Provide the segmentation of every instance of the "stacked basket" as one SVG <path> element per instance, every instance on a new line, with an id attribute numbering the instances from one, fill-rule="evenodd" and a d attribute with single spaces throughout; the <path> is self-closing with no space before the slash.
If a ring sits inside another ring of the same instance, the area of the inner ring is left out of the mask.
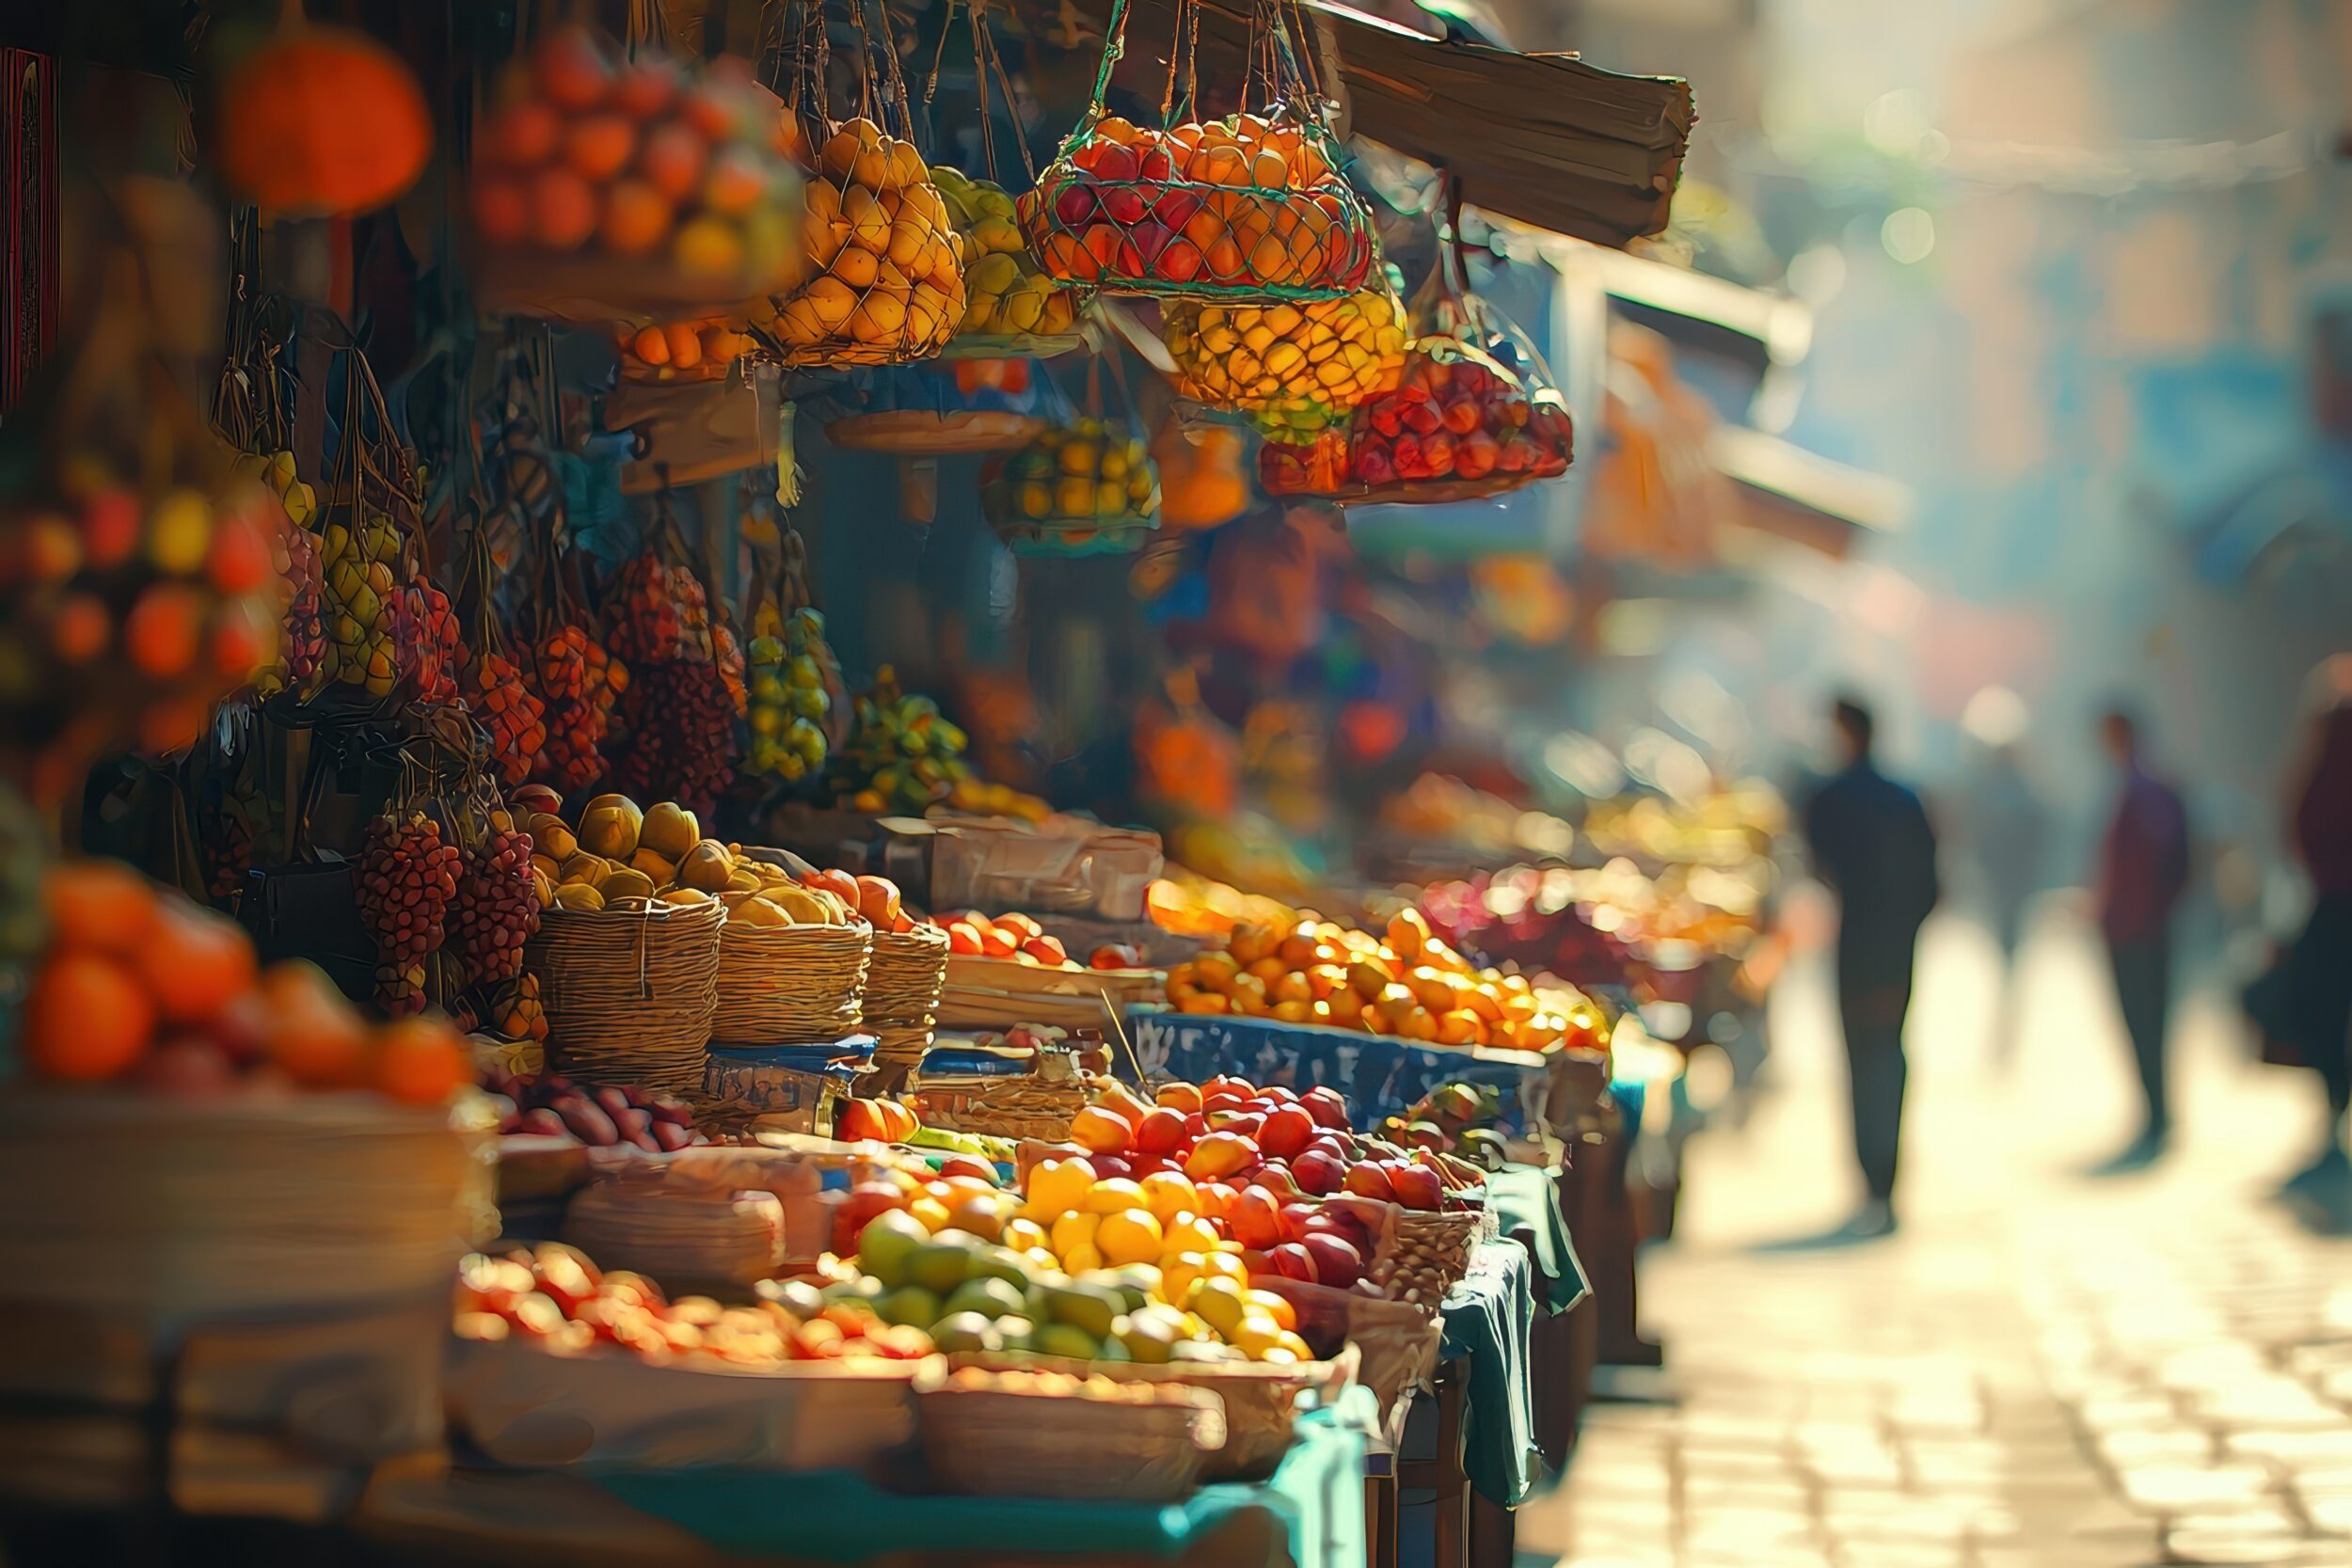
<path id="1" fill-rule="evenodd" d="M 633 1085 L 672 1093 L 693 1093 L 702 1087 L 718 1000 L 723 911 L 718 904 L 676 905 L 656 902 L 642 910 L 582 911 L 557 908 L 544 911 L 539 930 L 525 946 L 526 968 L 539 979 L 554 1061 L 566 1075 L 585 1083 Z"/>
<path id="2" fill-rule="evenodd" d="M 729 921 L 721 939 L 712 1036 L 723 1047 L 753 1047 L 831 1043 L 857 1032 L 865 1019 L 865 993 L 875 943 L 872 927 L 855 920 L 845 926 L 803 924 L 779 927 L 758 927 Z"/>
<path id="3" fill-rule="evenodd" d="M 920 922 L 906 933 L 876 931 L 865 995 L 865 1026 L 876 1038 L 875 1060 L 878 1066 L 911 1069 L 918 1065 L 933 1041 L 949 954 L 947 932 L 939 927 Z"/>

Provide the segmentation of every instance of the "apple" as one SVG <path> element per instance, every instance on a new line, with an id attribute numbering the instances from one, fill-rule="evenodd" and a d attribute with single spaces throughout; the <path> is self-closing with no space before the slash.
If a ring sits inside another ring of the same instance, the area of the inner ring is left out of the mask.
<path id="1" fill-rule="evenodd" d="M 1276 1273 L 1285 1277 L 1309 1283 L 1320 1283 L 1320 1278 L 1316 1258 L 1304 1244 L 1294 1242 L 1285 1242 L 1268 1250 L 1268 1259 Z"/>
<path id="2" fill-rule="evenodd" d="M 1337 1235 L 1310 1233 L 1301 1244 L 1309 1254 L 1314 1265 L 1318 1281 L 1325 1285 L 1343 1289 L 1355 1283 L 1362 1275 L 1364 1264 L 1362 1256 L 1355 1245 Z"/>
<path id="3" fill-rule="evenodd" d="M 1184 1114 L 1184 1129 L 1187 1139 L 1196 1141 L 1209 1132 L 1211 1129 L 1204 1112 L 1197 1110 Z"/>
<path id="4" fill-rule="evenodd" d="M 1442 1207 L 1443 1188 L 1436 1171 L 1425 1166 L 1404 1164 L 1390 1167 L 1386 1172 L 1397 1201 L 1407 1209 L 1419 1211 L 1437 1211 Z"/>
<path id="5" fill-rule="evenodd" d="M 1246 1188 L 1234 1197 L 1226 1217 L 1226 1223 L 1234 1240 L 1240 1242 L 1245 1248 L 1266 1249 L 1281 1242 L 1286 1234 L 1280 1210 L 1274 1198 L 1261 1188 Z"/>
<path id="6" fill-rule="evenodd" d="M 1307 1147 L 1315 1131 L 1315 1122 L 1302 1107 L 1293 1104 L 1280 1106 L 1267 1115 L 1258 1135 L 1259 1146 L 1270 1155 L 1286 1160 L 1293 1158 Z"/>
<path id="7" fill-rule="evenodd" d="M 1344 1182 L 1345 1167 L 1342 1162 L 1324 1150 L 1310 1148 L 1292 1162 L 1292 1172 L 1300 1189 L 1309 1195 L 1323 1196 L 1341 1190 Z"/>
<path id="8" fill-rule="evenodd" d="M 1282 1206 L 1281 1212 L 1284 1233 L 1287 1238 L 1294 1241 L 1302 1240 L 1309 1231 L 1310 1224 L 1324 1212 L 1320 1208 L 1311 1203 L 1302 1200 L 1286 1203 Z"/>
<path id="9" fill-rule="evenodd" d="M 1258 1147 L 1251 1139 L 1233 1132 L 1220 1130 L 1207 1132 L 1200 1138 L 1185 1160 L 1184 1172 L 1193 1180 L 1214 1180 L 1228 1176 L 1256 1162 L 1259 1156 Z"/>
<path id="10" fill-rule="evenodd" d="M 1286 1163 L 1268 1161 L 1250 1176 L 1249 1185 L 1265 1191 L 1279 1202 L 1286 1203 L 1295 1202 L 1305 1194 L 1296 1181 L 1291 1168 Z"/>
<path id="11" fill-rule="evenodd" d="M 1345 1131 L 1349 1124 L 1345 1101 L 1337 1090 L 1327 1085 L 1317 1085 L 1299 1098 L 1299 1103 L 1319 1127 L 1339 1131 Z"/>
<path id="12" fill-rule="evenodd" d="M 1273 1085 L 1266 1087 L 1263 1092 L 1263 1097 L 1271 1100 L 1279 1104 L 1286 1105 L 1297 1103 L 1299 1097 L 1286 1085 Z"/>
<path id="13" fill-rule="evenodd" d="M 1139 1151 L 1151 1154 L 1164 1154 L 1174 1150 L 1184 1142 L 1186 1131 L 1184 1115 L 1165 1107 L 1156 1107 L 1142 1116 L 1134 1135 L 1134 1147 Z"/>
<path id="14" fill-rule="evenodd" d="M 1394 1201 L 1396 1195 L 1388 1171 L 1378 1163 L 1365 1162 L 1355 1164 L 1347 1170 L 1343 1184 L 1345 1192 L 1369 1198 Z"/>
<path id="15" fill-rule="evenodd" d="M 961 1176 L 977 1179 L 994 1185 L 997 1179 L 996 1171 L 993 1164 L 977 1157 L 964 1154 L 951 1154 L 942 1161 L 938 1168 L 938 1175 L 943 1179 Z"/>
<path id="16" fill-rule="evenodd" d="M 1098 1179 L 1105 1180 L 1117 1177 L 1131 1177 L 1136 1173 L 1132 1162 L 1122 1154 L 1091 1153 L 1088 1156 L 1095 1169 Z"/>

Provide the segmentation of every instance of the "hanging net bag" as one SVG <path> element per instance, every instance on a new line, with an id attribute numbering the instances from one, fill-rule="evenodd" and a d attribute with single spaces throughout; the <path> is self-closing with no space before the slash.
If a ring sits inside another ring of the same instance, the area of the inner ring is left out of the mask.
<path id="1" fill-rule="evenodd" d="M 628 44 L 621 50 L 583 26 L 558 27 L 534 40 L 502 77 L 496 105 L 479 123 L 467 191 L 481 296 L 488 309 L 595 324 L 689 319 L 787 287 L 802 274 L 800 180 L 786 152 L 776 103 L 740 59 L 723 58 L 706 67 L 683 64 L 667 50 L 660 5 L 631 0 Z"/>
<path id="2" fill-rule="evenodd" d="M 986 0 L 966 0 L 964 8 L 973 55 L 973 73 L 984 178 L 940 164 L 931 174 L 964 244 L 966 303 L 963 316 L 943 352 L 944 357 L 1056 356 L 1089 346 L 1081 325 L 1093 291 L 1064 282 L 1045 273 L 1032 254 L 1019 220 L 1016 198 L 1005 188 L 997 156 L 994 108 L 997 94 L 1013 120 L 1013 142 L 1029 189 L 1037 185 L 1037 171 L 1017 117 L 1017 100 L 983 10 Z M 927 105 L 936 94 L 941 73 L 936 57 L 926 93 Z M 950 16 L 939 38 L 943 55 L 956 1 L 950 0 Z"/>
<path id="3" fill-rule="evenodd" d="M 810 272 L 801 286 L 753 306 L 751 327 L 779 363 L 799 367 L 890 365 L 932 356 L 963 320 L 966 305 L 962 240 L 917 147 L 905 88 L 880 0 L 846 0 L 858 42 L 856 115 L 846 120 L 833 119 L 825 88 L 831 66 L 827 7 L 822 0 L 795 0 L 787 11 L 786 135 L 809 170 L 803 246 Z"/>
<path id="4" fill-rule="evenodd" d="M 1416 338 L 1396 388 L 1359 404 L 1345 426 L 1326 432 L 1306 445 L 1265 444 L 1259 453 L 1260 484 L 1272 496 L 1311 495 L 1354 502 L 1438 502 L 1498 496 L 1565 472 L 1573 458 L 1573 427 L 1566 404 L 1532 341 L 1471 292 L 1459 244 L 1441 242 L 1440 261 L 1417 294 L 1411 310 Z"/>
<path id="5" fill-rule="evenodd" d="M 1405 311 L 1385 268 L 1377 286 L 1335 300 L 1265 304 L 1179 300 L 1164 307 L 1163 341 L 1178 369 L 1177 388 L 1183 396 L 1212 409 L 1242 414 L 1270 441 L 1302 443 L 1341 423 L 1366 399 L 1396 388 L 1405 365 Z"/>
<path id="6" fill-rule="evenodd" d="M 1099 380 L 1094 362 L 1089 362 L 1089 415 L 1053 431 L 984 470 L 981 492 L 982 509 L 997 537 L 1018 555 L 1062 557 L 1136 552 L 1158 526 L 1161 499 L 1157 465 L 1128 424 L 1102 420 Z"/>
<path id="7" fill-rule="evenodd" d="M 1325 119 L 1327 103 L 1303 42 L 1310 35 L 1299 0 L 1251 0 L 1249 64 L 1240 112 L 1211 122 L 1196 118 L 1198 0 L 1178 0 L 1159 129 L 1141 128 L 1104 109 L 1114 66 L 1123 53 L 1129 0 L 1114 0 L 1107 42 L 1089 109 L 1024 203 L 1023 217 L 1034 253 L 1051 277 L 1122 293 L 1268 302 L 1336 299 L 1363 288 L 1375 258 L 1374 230 L 1367 209 L 1340 171 L 1343 159 Z"/>

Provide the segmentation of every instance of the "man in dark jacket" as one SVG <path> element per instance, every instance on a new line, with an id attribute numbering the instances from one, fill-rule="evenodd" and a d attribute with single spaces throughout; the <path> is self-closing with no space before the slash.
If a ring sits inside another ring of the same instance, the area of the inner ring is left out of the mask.
<path id="1" fill-rule="evenodd" d="M 2165 1054 L 2170 987 L 2171 920 L 2189 876 L 2188 824 L 2180 794 L 2150 771 L 2144 760 L 2137 723 L 2129 713 L 2117 709 L 2100 720 L 2101 741 L 2121 769 L 2121 785 L 2103 843 L 2096 886 L 2096 913 L 2109 951 L 2119 1004 L 2145 1098 L 2146 1118 L 2138 1137 L 2100 1169 L 2116 1173 L 2146 1166 L 2161 1154 L 2170 1129 Z"/>
<path id="2" fill-rule="evenodd" d="M 1804 826 L 1816 872 L 1839 897 L 1840 920 L 1836 957 L 1836 990 L 1850 1070 L 1854 1142 L 1868 1197 L 1841 1234 L 1857 1240 L 1885 1234 L 1895 1227 L 1891 1200 L 1897 1176 L 1901 1111 L 1908 1070 L 1901 1036 L 1912 990 L 1915 938 L 1938 894 L 1934 837 L 1917 794 L 1877 770 L 1872 758 L 1874 721 L 1868 709 L 1853 699 L 1839 699 L 1831 712 L 1845 763 L 1808 803 Z"/>

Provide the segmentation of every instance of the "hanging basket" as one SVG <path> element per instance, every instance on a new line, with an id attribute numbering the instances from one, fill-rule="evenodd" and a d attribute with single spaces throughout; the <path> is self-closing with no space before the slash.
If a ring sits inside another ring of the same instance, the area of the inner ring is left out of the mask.
<path id="1" fill-rule="evenodd" d="M 913 456 L 996 452 L 1023 447 L 1073 417 L 1072 405 L 1032 359 L 969 359 L 850 372 L 844 383 L 813 403 L 813 411 L 826 420 L 826 436 L 834 446 Z"/>
<path id="2" fill-rule="evenodd" d="M 1049 433 L 984 471 L 980 491 L 983 512 L 999 539 L 1017 554 L 1053 558 L 1137 552 L 1158 525 L 1160 492 L 1157 467 L 1141 442 L 1125 426 L 1088 416 Z M 1099 406 L 1099 382 L 1090 388 L 1089 403 Z"/>
<path id="3" fill-rule="evenodd" d="M 873 942 L 872 927 L 860 923 L 845 926 L 802 925 L 781 927 L 755 927 L 730 919 L 722 935 L 712 1038 L 723 1047 L 826 1044 L 857 1032 L 864 1018 L 863 1003 Z"/>
<path id="4" fill-rule="evenodd" d="M 1265 305 L 1176 301 L 1165 307 L 1163 341 L 1178 369 L 1177 390 L 1204 407 L 1243 414 L 1269 441 L 1302 442 L 1347 420 L 1353 408 L 1397 387 L 1404 369 L 1406 340 L 1403 307 L 1386 277 L 1380 285 L 1336 300 Z"/>
<path id="5" fill-rule="evenodd" d="M 687 1093 L 702 1085 L 717 1004 L 723 911 L 716 904 L 677 905 L 657 902 L 641 911 L 574 911 L 557 908 L 544 911 L 539 931 L 525 946 L 526 971 L 537 976 L 549 1027 L 549 1056 L 562 1072 L 580 1081 Z"/>
<path id="6" fill-rule="evenodd" d="M 796 221 L 801 206 L 800 179 L 776 142 L 776 104 L 739 61 L 707 69 L 682 65 L 650 39 L 632 39 L 627 60 L 584 28 L 564 27 L 545 35 L 504 74 L 499 105 L 481 122 L 468 190 L 474 263 L 469 272 L 485 309 L 590 325 L 702 317 L 792 284 L 804 265 Z"/>
<path id="7" fill-rule="evenodd" d="M 1271 302 L 1339 298 L 1363 288 L 1376 257 L 1370 213 L 1341 172 L 1343 156 L 1324 119 L 1324 98 L 1307 59 L 1293 49 L 1310 29 L 1297 0 L 1252 0 L 1249 75 L 1242 112 L 1213 122 L 1177 116 L 1196 101 L 1190 37 L 1197 34 L 1199 0 L 1179 0 L 1160 130 L 1140 128 L 1104 108 L 1113 66 L 1123 52 L 1128 0 L 1115 0 L 1106 47 L 1088 111 L 1023 203 L 1022 217 L 1034 252 L 1049 277 L 1114 293 L 1167 297 Z"/>

